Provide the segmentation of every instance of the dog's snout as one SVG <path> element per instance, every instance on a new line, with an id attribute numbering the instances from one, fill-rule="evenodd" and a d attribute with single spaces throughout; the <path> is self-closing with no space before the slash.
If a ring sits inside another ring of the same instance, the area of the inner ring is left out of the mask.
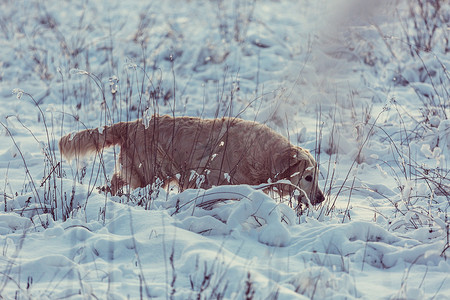
<path id="1" fill-rule="evenodd" d="M 318 204 L 324 201 L 325 199 L 325 198 L 322 191 L 319 189 L 317 189 L 316 194 L 314 198 L 313 204 Z"/>
<path id="2" fill-rule="evenodd" d="M 314 193 L 309 195 L 310 204 L 315 205 L 316 205 L 324 201 L 325 199 L 325 197 L 322 191 L 318 188 L 317 189 Z M 307 195 L 306 194 L 300 195 L 299 195 L 297 199 L 299 203 L 301 202 L 305 204 L 308 204 L 307 197 L 303 197 Z"/>

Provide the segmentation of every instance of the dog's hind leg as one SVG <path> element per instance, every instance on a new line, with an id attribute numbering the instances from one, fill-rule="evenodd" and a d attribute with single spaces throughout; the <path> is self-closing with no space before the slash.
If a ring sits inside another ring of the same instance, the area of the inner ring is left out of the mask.
<path id="1" fill-rule="evenodd" d="M 122 188 L 124 186 L 127 184 L 125 180 L 123 180 L 120 174 L 116 173 L 114 173 L 112 178 L 110 187 L 107 186 L 105 189 L 105 192 L 110 192 L 112 196 L 117 195 L 117 194 Z"/>

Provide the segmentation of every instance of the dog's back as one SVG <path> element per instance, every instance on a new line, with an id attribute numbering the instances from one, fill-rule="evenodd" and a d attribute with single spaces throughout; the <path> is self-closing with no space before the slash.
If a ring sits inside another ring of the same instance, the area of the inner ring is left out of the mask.
<path id="1" fill-rule="evenodd" d="M 282 172 L 276 168 L 288 168 L 271 160 L 277 157 L 276 153 L 283 153 L 290 150 L 291 146 L 287 139 L 262 124 L 235 118 L 205 119 L 186 117 L 173 118 L 161 115 L 155 123 L 159 125 L 154 129 L 159 140 L 158 142 L 177 166 L 183 187 L 191 187 L 193 183 L 190 179 L 193 173 L 203 176 L 205 180 L 202 187 L 209 187 L 213 185 L 230 184 L 257 184 L 267 181 L 274 172 Z"/>

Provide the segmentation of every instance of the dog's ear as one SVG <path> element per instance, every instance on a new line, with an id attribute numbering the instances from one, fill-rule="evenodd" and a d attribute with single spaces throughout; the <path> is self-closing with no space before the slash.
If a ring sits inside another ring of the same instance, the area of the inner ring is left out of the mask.
<path id="1" fill-rule="evenodd" d="M 307 151 L 299 147 L 292 146 L 278 153 L 275 153 L 273 162 L 272 171 L 276 178 L 283 179 L 291 175 L 289 170 L 292 169 L 302 163 L 307 164 L 308 160 L 307 154 L 303 151 Z"/>

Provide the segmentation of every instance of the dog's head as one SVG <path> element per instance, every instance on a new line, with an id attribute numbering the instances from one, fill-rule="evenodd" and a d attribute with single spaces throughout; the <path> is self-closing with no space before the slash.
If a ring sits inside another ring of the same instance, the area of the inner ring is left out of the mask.
<path id="1" fill-rule="evenodd" d="M 282 169 L 283 171 L 277 174 L 277 179 L 287 179 L 294 185 L 299 187 L 304 193 L 301 192 L 298 196 L 298 201 L 304 203 L 308 202 L 305 196 L 305 193 L 313 205 L 317 204 L 325 200 L 324 196 L 318 185 L 318 175 L 319 173 L 317 164 L 313 157 L 309 152 L 309 151 L 299 147 L 291 147 L 290 149 L 281 154 L 281 155 L 276 161 L 277 167 Z"/>

